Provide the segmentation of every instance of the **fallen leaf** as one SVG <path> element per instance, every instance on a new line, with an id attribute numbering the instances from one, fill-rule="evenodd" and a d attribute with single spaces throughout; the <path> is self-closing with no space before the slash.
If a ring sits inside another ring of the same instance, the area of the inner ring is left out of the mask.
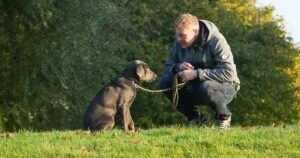
<path id="1" fill-rule="evenodd" d="M 130 143 L 136 144 L 140 143 L 141 140 L 136 138 L 134 138 L 128 141 L 132 142 Z"/>
<path id="2" fill-rule="evenodd" d="M 85 152 L 89 152 L 90 150 L 88 146 L 87 145 L 83 145 L 81 148 L 81 150 Z"/>
<path id="3" fill-rule="evenodd" d="M 277 127 L 275 126 L 277 125 L 273 122 L 271 126 L 273 128 Z"/>

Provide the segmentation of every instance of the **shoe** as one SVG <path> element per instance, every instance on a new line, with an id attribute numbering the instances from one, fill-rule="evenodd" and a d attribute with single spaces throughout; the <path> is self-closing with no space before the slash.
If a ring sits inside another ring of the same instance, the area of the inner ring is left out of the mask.
<path id="1" fill-rule="evenodd" d="M 209 119 L 206 117 L 201 113 L 199 113 L 199 117 L 196 118 L 189 121 L 188 122 L 188 127 L 199 126 L 207 126 L 209 123 Z"/>
<path id="2" fill-rule="evenodd" d="M 229 116 L 227 120 L 223 120 L 219 119 L 218 124 L 219 122 L 219 128 L 226 129 L 230 128 L 231 122 L 231 116 Z"/>

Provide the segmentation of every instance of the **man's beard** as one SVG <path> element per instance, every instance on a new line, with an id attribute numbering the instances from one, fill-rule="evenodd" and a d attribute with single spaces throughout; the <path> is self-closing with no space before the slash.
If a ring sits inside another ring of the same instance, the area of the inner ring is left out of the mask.
<path id="1" fill-rule="evenodd" d="M 191 46 L 192 44 L 193 46 L 193 44 L 196 40 L 198 36 L 196 34 L 191 41 L 187 43 L 183 42 L 185 43 L 180 43 L 181 47 L 183 48 L 187 48 Z"/>

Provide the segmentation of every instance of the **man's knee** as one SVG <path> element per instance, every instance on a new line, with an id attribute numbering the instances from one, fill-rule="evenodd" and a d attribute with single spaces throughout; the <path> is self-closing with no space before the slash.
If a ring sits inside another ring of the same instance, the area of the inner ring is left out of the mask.
<path id="1" fill-rule="evenodd" d="M 223 90 L 221 84 L 215 81 L 206 80 L 208 81 L 203 81 L 200 85 L 199 90 L 201 99 L 202 98 L 207 98 L 204 100 L 211 101 L 212 99 L 212 98 L 221 93 L 223 93 Z"/>
<path id="2" fill-rule="evenodd" d="M 231 114 L 227 106 L 227 105 L 231 100 L 227 98 L 225 93 L 226 85 L 215 81 L 204 81 L 200 86 L 200 97 L 202 97 L 208 105 L 215 109 L 218 115 L 231 115 Z M 232 89 L 234 89 L 233 86 Z M 234 94 L 230 95 L 233 96 L 233 95 Z"/>

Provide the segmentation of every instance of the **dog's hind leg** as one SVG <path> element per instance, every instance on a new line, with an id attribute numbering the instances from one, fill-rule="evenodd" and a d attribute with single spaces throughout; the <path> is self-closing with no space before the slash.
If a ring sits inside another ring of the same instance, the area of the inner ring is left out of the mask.
<path id="1" fill-rule="evenodd" d="M 103 111 L 101 111 L 101 115 L 99 115 L 96 129 L 99 130 L 109 130 L 113 128 L 115 124 L 115 114 L 116 114 L 115 110 L 113 110 L 109 108 L 103 108 Z"/>
<path id="2" fill-rule="evenodd" d="M 114 117 L 111 117 L 105 121 L 107 122 L 102 126 L 102 130 L 109 130 L 113 128 L 115 124 L 115 122 Z"/>
<path id="3" fill-rule="evenodd" d="M 94 126 L 94 127 L 90 128 L 93 130 L 91 131 L 96 131 L 100 130 L 104 131 L 112 129 L 114 127 L 115 123 L 114 117 L 108 116 L 103 116 L 102 115 L 101 120 L 97 121 L 97 122 Z"/>

